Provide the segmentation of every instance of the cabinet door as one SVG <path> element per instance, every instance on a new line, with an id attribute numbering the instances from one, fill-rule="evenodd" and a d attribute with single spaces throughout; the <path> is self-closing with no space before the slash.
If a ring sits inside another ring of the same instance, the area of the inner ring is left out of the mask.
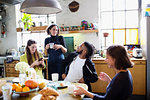
<path id="1" fill-rule="evenodd" d="M 129 68 L 130 71 L 132 75 L 133 81 L 133 94 L 140 95 L 145 95 L 146 93 L 146 62 L 142 61 L 144 62 L 138 61 L 140 62 L 134 62 L 135 64 L 133 68 Z"/>
<path id="2" fill-rule="evenodd" d="M 112 69 L 107 67 L 109 66 L 107 64 L 102 62 L 103 63 L 99 62 L 101 63 L 95 63 L 95 65 L 96 71 L 99 76 L 100 72 L 104 72 L 107 73 L 112 79 L 115 75 L 115 71 Z M 93 83 L 91 83 L 92 87 L 92 92 L 103 93 L 107 92 L 106 91 L 106 88 L 108 84 L 109 83 L 99 80 L 97 82 Z"/>

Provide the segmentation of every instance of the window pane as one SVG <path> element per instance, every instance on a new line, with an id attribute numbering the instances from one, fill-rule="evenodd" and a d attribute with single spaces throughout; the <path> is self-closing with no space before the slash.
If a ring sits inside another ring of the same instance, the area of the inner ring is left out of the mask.
<path id="1" fill-rule="evenodd" d="M 101 22 L 101 28 L 104 29 L 108 28 L 106 29 L 111 28 L 112 30 L 112 12 L 105 12 L 100 14 L 102 14 L 101 17 L 102 15 Z"/>
<path id="2" fill-rule="evenodd" d="M 125 12 L 114 12 L 114 28 L 125 28 Z"/>
<path id="3" fill-rule="evenodd" d="M 113 0 L 113 10 L 125 10 L 125 0 Z"/>
<path id="4" fill-rule="evenodd" d="M 138 28 L 138 11 L 126 11 L 126 28 Z"/>
<path id="5" fill-rule="evenodd" d="M 138 9 L 138 1 L 140 0 L 126 0 L 126 10 L 133 9 Z"/>
<path id="6" fill-rule="evenodd" d="M 101 11 L 112 11 L 112 0 L 100 0 L 101 1 L 101 5 L 100 8 L 101 6 Z"/>
<path id="7" fill-rule="evenodd" d="M 138 29 L 127 29 L 126 32 L 126 44 L 138 44 Z"/>
<path id="8" fill-rule="evenodd" d="M 108 33 L 109 33 L 108 37 L 106 37 L 106 47 L 107 47 L 113 44 L 113 31 L 111 30 L 103 30 L 101 31 L 102 35 L 103 35 L 103 33 L 107 32 Z M 104 48 L 105 44 L 105 37 L 103 36 L 102 39 L 102 45 Z"/>
<path id="9" fill-rule="evenodd" d="M 125 43 L 125 30 L 114 30 L 114 40 L 113 38 L 114 44 L 124 45 Z"/>

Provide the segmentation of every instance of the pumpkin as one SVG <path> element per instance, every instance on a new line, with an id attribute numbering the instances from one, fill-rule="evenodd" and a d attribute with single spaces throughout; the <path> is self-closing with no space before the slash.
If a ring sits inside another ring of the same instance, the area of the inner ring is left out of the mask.
<path id="1" fill-rule="evenodd" d="M 38 87 L 38 83 L 34 80 L 30 79 L 25 82 L 25 86 L 29 87 L 29 88 L 33 89 Z"/>

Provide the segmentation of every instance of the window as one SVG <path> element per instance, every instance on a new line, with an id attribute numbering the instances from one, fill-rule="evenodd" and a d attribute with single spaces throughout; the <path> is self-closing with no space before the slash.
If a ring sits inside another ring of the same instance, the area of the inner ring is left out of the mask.
<path id="1" fill-rule="evenodd" d="M 23 46 L 21 45 L 26 45 L 28 40 L 31 39 L 35 40 L 37 42 L 37 46 L 38 48 L 40 47 L 44 48 L 44 42 L 46 37 L 48 36 L 46 32 L 39 32 L 41 31 L 37 32 L 23 31 L 22 32 L 18 32 L 17 35 L 17 40 L 18 44 L 17 42 L 18 47 Z M 56 23 L 56 14 L 51 14 L 49 15 L 31 15 L 32 18 L 32 22 L 34 22 L 35 26 L 44 26 L 49 25 L 53 23 Z M 24 27 L 22 21 L 21 23 L 21 19 L 23 15 L 19 10 L 20 8 L 20 4 L 16 4 L 18 5 L 15 5 L 16 9 L 16 23 L 17 23 L 16 27 L 20 27 L 22 28 Z M 19 25 L 20 24 L 22 25 Z"/>
<path id="2" fill-rule="evenodd" d="M 114 44 L 118 44 L 122 45 L 129 44 L 139 44 L 140 42 L 138 38 L 139 32 L 138 34 L 139 28 L 139 22 L 140 8 L 139 4 L 140 0 L 101 0 L 100 3 L 100 18 L 101 34 L 105 33 L 103 32 L 108 32 L 109 34 L 109 36 L 104 38 L 103 36 L 102 42 L 102 46 L 104 46 L 105 42 L 107 46 Z M 107 41 L 105 41 L 105 38 L 106 38 Z"/>

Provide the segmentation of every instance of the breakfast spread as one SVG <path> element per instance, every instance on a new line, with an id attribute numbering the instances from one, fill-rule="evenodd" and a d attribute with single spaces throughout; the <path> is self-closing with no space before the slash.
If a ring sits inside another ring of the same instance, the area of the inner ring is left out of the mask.
<path id="1" fill-rule="evenodd" d="M 50 87 L 46 87 L 48 88 L 42 89 L 39 93 L 43 96 L 41 96 L 40 100 L 56 100 L 57 96 L 59 96 L 59 93 L 57 91 Z"/>

